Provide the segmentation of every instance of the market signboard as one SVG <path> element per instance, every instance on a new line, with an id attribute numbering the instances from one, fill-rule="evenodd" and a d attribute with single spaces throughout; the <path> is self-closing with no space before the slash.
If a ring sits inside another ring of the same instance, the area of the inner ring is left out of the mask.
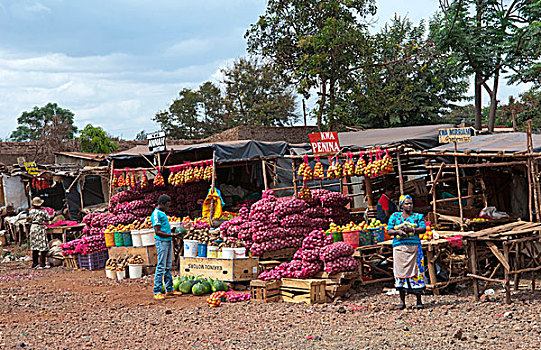
<path id="1" fill-rule="evenodd" d="M 312 149 L 312 153 L 315 154 L 336 153 L 340 152 L 340 146 L 337 132 L 321 132 L 319 133 L 313 133 L 309 134 L 309 138 Z"/>
<path id="2" fill-rule="evenodd" d="M 439 143 L 464 142 L 471 142 L 471 133 L 472 129 L 469 127 L 462 128 L 455 128 L 439 129 L 439 133 L 438 137 L 439 139 Z"/>
<path id="3" fill-rule="evenodd" d="M 150 133 L 152 134 L 147 134 L 147 138 L 148 142 L 149 150 L 152 153 L 158 152 L 167 150 L 166 149 L 166 137 L 165 132 L 161 131 L 160 132 Z"/>
<path id="4" fill-rule="evenodd" d="M 38 175 L 38 168 L 35 162 L 24 162 L 24 166 L 26 170 L 26 172 L 30 175 L 34 175 L 32 176 Z"/>

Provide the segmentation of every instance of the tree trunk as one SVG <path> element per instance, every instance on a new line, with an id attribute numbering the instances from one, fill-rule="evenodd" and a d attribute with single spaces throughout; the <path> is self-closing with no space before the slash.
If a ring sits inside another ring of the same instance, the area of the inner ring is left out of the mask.
<path id="1" fill-rule="evenodd" d="M 493 133 L 494 132 L 495 122 L 497 110 L 498 101 L 497 98 L 499 79 L 499 69 L 494 75 L 494 80 L 493 87 L 492 91 L 489 91 L 490 97 L 490 106 L 488 132 Z"/>
<path id="2" fill-rule="evenodd" d="M 330 79 L 329 88 L 329 104 L 328 119 L 329 121 L 328 130 L 331 131 L 336 127 L 335 122 L 335 115 L 334 111 L 335 103 L 335 81 L 334 79 Z"/>
<path id="3" fill-rule="evenodd" d="M 321 94 L 319 104 L 319 110 L 317 118 L 317 124 L 320 131 L 321 129 L 324 110 L 325 105 L 326 101 L 326 93 L 327 95 L 326 86 L 326 81 L 322 79 L 321 80 Z"/>
<path id="4" fill-rule="evenodd" d="M 479 71 L 475 73 L 474 90 L 474 97 L 475 119 L 475 129 L 481 132 L 482 128 L 482 86 L 480 82 L 481 80 L 481 75 Z"/>

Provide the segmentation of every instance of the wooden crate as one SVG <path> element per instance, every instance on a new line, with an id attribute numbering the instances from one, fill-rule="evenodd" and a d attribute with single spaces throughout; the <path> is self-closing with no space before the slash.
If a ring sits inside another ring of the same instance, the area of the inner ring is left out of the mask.
<path id="1" fill-rule="evenodd" d="M 318 303 L 326 303 L 326 284 L 325 280 L 317 279 L 303 279 L 283 278 L 281 284 L 280 291 L 281 299 L 286 302 L 301 303 L 313 304 Z"/>
<path id="2" fill-rule="evenodd" d="M 217 279 L 228 282 L 249 281 L 257 278 L 260 271 L 258 258 L 228 259 L 215 259 L 195 257 L 180 257 L 179 272 L 180 276 L 192 276 Z"/>
<path id="3" fill-rule="evenodd" d="M 263 253 L 259 258 L 263 260 L 282 259 L 284 259 L 291 260 L 298 249 L 296 248 L 285 248 L 280 250 L 272 251 L 268 251 Z"/>
<path id="4" fill-rule="evenodd" d="M 131 256 L 140 255 L 144 262 L 143 265 L 153 266 L 157 265 L 157 252 L 155 246 L 151 246 L 147 247 L 112 247 L 108 248 L 109 250 L 109 258 L 116 258 L 128 255 L 133 255 Z"/>
<path id="5" fill-rule="evenodd" d="M 359 275 L 358 271 L 351 271 L 349 272 L 343 272 L 336 274 L 331 275 L 325 272 L 320 272 L 313 277 L 317 277 L 315 278 L 320 278 L 326 281 L 326 295 L 331 299 L 345 295 L 353 286 Z"/>
<path id="6" fill-rule="evenodd" d="M 281 300 L 280 295 L 280 291 L 281 281 L 270 281 L 252 280 L 250 284 L 251 299 L 258 302 L 275 302 Z"/>
<path id="7" fill-rule="evenodd" d="M 77 256 L 75 255 L 66 255 L 68 256 L 64 256 L 63 264 L 63 268 L 64 267 L 71 269 L 78 269 L 78 263 Z"/>

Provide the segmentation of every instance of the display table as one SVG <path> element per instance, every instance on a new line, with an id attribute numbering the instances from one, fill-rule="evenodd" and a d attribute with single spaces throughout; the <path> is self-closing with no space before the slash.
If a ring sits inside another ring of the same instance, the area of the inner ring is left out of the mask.
<path id="1" fill-rule="evenodd" d="M 63 243 L 67 242 L 69 240 L 77 239 L 83 236 L 82 231 L 85 226 L 83 223 L 78 225 L 68 226 L 46 227 L 46 231 L 51 240 L 55 238 L 55 235 L 60 236 Z"/>
<path id="2" fill-rule="evenodd" d="M 473 287 L 475 299 L 478 300 L 490 283 L 498 283 L 503 285 L 506 295 L 505 300 L 507 304 L 511 304 L 511 291 L 510 281 L 513 276 L 515 290 L 518 290 L 520 279 L 524 273 L 531 273 L 531 291 L 535 292 L 535 272 L 541 269 L 541 254 L 537 246 L 540 241 L 539 232 L 541 228 L 541 223 L 525 222 L 514 222 L 509 224 L 486 229 L 464 237 L 467 247 L 469 262 L 469 271 L 468 276 L 473 279 Z M 494 277 L 503 269 L 503 279 Z M 485 282 L 483 289 L 479 289 L 479 279 Z M 483 261 L 483 266 L 481 270 L 479 261 Z"/>

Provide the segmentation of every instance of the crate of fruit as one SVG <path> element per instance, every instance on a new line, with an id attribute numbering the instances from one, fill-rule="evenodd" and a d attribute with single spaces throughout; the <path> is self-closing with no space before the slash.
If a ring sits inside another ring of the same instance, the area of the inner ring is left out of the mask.
<path id="1" fill-rule="evenodd" d="M 104 269 L 105 265 L 108 258 L 108 250 L 103 251 L 87 255 L 78 255 L 78 264 L 80 269 L 95 270 Z"/>
<path id="2" fill-rule="evenodd" d="M 374 242 L 374 238 L 373 231 L 370 229 L 359 230 L 359 245 L 361 246 L 365 246 L 372 245 Z"/>

